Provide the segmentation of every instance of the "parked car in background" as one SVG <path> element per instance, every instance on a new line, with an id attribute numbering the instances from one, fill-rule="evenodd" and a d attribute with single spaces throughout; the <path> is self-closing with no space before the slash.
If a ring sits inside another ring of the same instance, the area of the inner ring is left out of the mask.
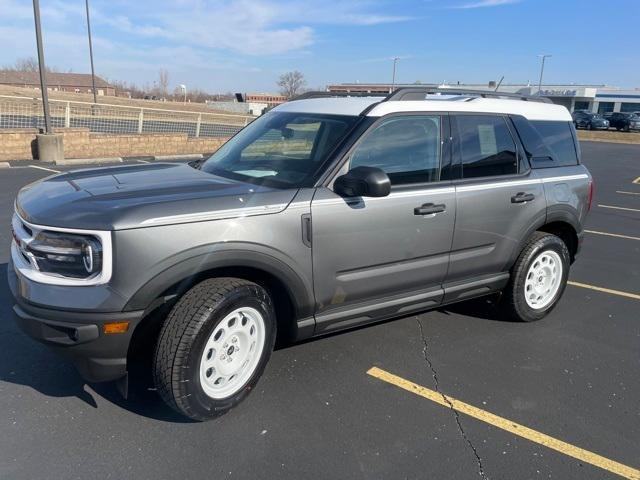
<path id="1" fill-rule="evenodd" d="M 624 112 L 615 112 L 611 114 L 609 121 L 611 127 L 616 128 L 616 130 L 621 131 L 640 130 L 640 117 L 634 113 Z"/>
<path id="2" fill-rule="evenodd" d="M 606 130 L 609 128 L 610 122 L 601 115 L 600 114 L 584 111 L 576 111 L 572 114 L 573 122 L 576 128 L 585 128 L 589 130 Z"/>

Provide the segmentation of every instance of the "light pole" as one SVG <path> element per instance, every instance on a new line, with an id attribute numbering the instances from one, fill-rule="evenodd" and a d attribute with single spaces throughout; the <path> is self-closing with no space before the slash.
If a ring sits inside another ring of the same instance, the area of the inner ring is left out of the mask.
<path id="1" fill-rule="evenodd" d="M 45 130 L 47 134 L 51 134 L 51 123 L 49 111 L 48 95 L 46 79 L 46 71 L 42 38 L 40 15 L 39 0 L 33 0 L 34 16 L 36 36 L 39 67 L 39 72 L 43 105 L 43 110 L 45 125 Z"/>
<path id="2" fill-rule="evenodd" d="M 90 56 L 91 69 L 92 81 L 92 90 L 94 99 L 94 103 L 97 103 L 94 66 L 92 46 L 92 40 L 90 24 L 89 5 L 89 1 L 85 0 L 86 11 L 87 25 L 88 36 Z"/>
<path id="3" fill-rule="evenodd" d="M 392 94 L 395 89 L 396 69 L 396 65 L 400 57 L 394 57 L 392 58 L 393 62 L 393 66 L 392 83 L 391 92 Z"/>
<path id="4" fill-rule="evenodd" d="M 542 54 L 537 56 L 542 59 L 541 60 L 541 67 L 537 93 L 540 95 L 541 88 L 544 70 L 545 63 L 545 59 L 553 56 L 549 54 Z"/>

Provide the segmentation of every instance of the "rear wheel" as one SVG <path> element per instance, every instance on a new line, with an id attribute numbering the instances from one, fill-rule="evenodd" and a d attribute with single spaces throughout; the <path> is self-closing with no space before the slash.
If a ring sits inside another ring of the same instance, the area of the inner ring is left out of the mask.
<path id="1" fill-rule="evenodd" d="M 234 407 L 246 397 L 258 381 L 270 356 L 275 341 L 276 325 L 274 309 L 269 295 L 261 286 L 245 280 L 232 278 L 216 278 L 203 281 L 187 292 L 176 304 L 168 316 L 161 330 L 154 361 L 154 381 L 159 392 L 165 402 L 180 413 L 196 420 L 205 420 L 217 417 Z"/>
<path id="2" fill-rule="evenodd" d="M 556 306 L 564 291 L 568 277 L 570 262 L 570 255 L 566 245 L 560 238 L 554 235 L 542 232 L 535 232 L 525 246 L 512 269 L 510 281 L 504 291 L 500 304 L 502 312 L 509 319 L 528 322 L 542 319 Z"/>

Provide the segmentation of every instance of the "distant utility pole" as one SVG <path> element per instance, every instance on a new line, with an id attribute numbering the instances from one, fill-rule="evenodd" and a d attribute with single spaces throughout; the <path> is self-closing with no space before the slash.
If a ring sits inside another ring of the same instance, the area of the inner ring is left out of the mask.
<path id="1" fill-rule="evenodd" d="M 394 57 L 392 58 L 393 62 L 393 66 L 392 83 L 391 91 L 392 93 L 395 89 L 396 71 L 396 66 L 399 59 L 400 61 L 400 57 Z"/>
<path id="2" fill-rule="evenodd" d="M 537 56 L 542 59 L 541 60 L 541 67 L 539 80 L 538 87 L 538 95 L 540 95 L 543 76 L 545 63 L 545 59 L 553 56 L 549 54 L 542 54 Z"/>
<path id="3" fill-rule="evenodd" d="M 39 72 L 43 106 L 43 110 L 45 125 L 45 130 L 47 134 L 52 134 L 49 110 L 48 95 L 46 79 L 46 72 L 41 28 L 39 0 L 33 0 L 34 16 L 36 36 L 39 67 Z"/>
<path id="4" fill-rule="evenodd" d="M 93 57 L 92 42 L 92 38 L 90 24 L 89 5 L 89 1 L 85 0 L 86 11 L 87 25 L 88 36 L 90 56 L 91 69 L 92 81 L 92 90 L 94 99 L 94 103 L 97 103 L 97 98 L 95 80 L 94 62 Z"/>

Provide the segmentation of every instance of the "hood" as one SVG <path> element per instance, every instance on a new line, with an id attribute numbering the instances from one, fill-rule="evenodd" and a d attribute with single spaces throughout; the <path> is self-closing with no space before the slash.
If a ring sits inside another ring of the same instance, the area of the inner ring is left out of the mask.
<path id="1" fill-rule="evenodd" d="M 16 208 L 21 217 L 29 223 L 67 228 L 98 230 L 114 230 L 254 215 L 276 213 L 285 209 L 296 193 L 295 189 L 281 190 L 232 180 L 207 173 L 184 164 L 161 163 L 78 170 L 52 176 L 28 185 L 21 189 L 16 200 Z"/>

